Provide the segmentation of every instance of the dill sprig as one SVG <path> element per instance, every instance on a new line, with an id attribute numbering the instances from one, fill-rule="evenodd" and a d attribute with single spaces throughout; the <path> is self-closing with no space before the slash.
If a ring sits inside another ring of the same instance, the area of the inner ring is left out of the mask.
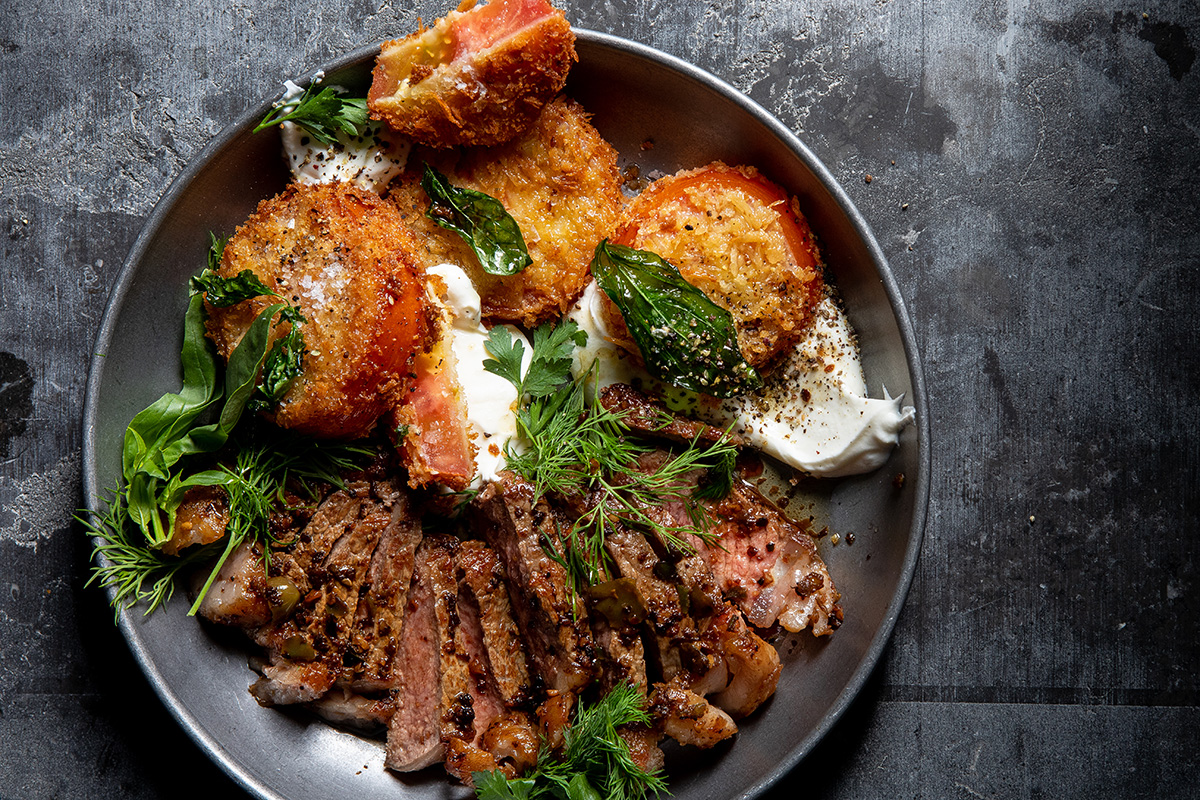
<path id="1" fill-rule="evenodd" d="M 707 444 L 698 437 L 651 472 L 640 468 L 639 461 L 651 448 L 631 437 L 624 413 L 605 408 L 588 389 L 594 373 L 570 379 L 572 348 L 586 343 L 586 335 L 569 319 L 552 328 L 545 324 L 535 331 L 530 367 L 521 374 L 524 346 L 500 325 L 492 329 L 486 348 L 494 357 L 484 362 L 484 368 L 511 381 L 525 400 L 517 414 L 517 432 L 526 447 L 519 449 L 510 441 L 506 447 L 507 467 L 533 484 L 538 498 L 550 494 L 587 499 L 588 507 L 564 537 L 560 531 L 559 544 L 543 542 L 543 548 L 568 571 L 578 588 L 598 582 L 610 563 L 604 540 L 615 523 L 635 528 L 656 537 L 664 547 L 683 553 L 692 552 L 688 534 L 712 544 L 711 523 L 698 499 L 721 496 L 713 490 L 729 484 L 735 450 L 729 435 Z M 661 522 L 649 510 L 670 502 L 681 502 L 688 509 L 691 525 L 672 525 Z M 708 479 L 695 494 L 687 475 L 696 470 L 707 470 Z"/>
<path id="2" fill-rule="evenodd" d="M 650 725 L 650 719 L 645 707 L 645 698 L 636 686 L 621 683 L 594 705 L 581 704 L 570 727 L 564 732 L 564 744 L 561 754 L 544 747 L 539 753 L 538 763 L 529 776 L 509 780 L 500 771 L 472 773 L 479 800 L 539 800 L 546 798 L 573 800 L 642 800 L 649 794 L 666 793 L 666 783 L 659 771 L 648 771 L 636 763 L 618 729 L 630 725 Z"/>

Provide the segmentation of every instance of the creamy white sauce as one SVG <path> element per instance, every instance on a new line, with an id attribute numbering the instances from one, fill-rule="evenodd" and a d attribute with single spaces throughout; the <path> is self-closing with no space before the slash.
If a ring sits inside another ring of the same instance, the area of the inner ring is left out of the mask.
<path id="1" fill-rule="evenodd" d="M 506 465 L 504 449 L 507 443 L 519 452 L 522 448 L 516 425 L 517 392 L 511 381 L 483 370 L 483 361 L 491 357 L 485 349 L 489 331 L 481 323 L 481 298 L 462 268 L 452 264 L 442 264 L 427 270 L 446 283 L 447 291 L 440 299 L 451 315 L 451 347 L 469 423 L 477 449 L 475 486 L 482 481 L 494 481 Z M 522 332 L 514 326 L 506 325 L 515 340 L 525 347 L 522 372 L 528 369 L 532 354 L 532 347 Z"/>
<path id="2" fill-rule="evenodd" d="M 308 131 L 291 121 L 280 124 L 284 156 L 297 183 L 312 184 L 340 181 L 349 182 L 365 189 L 381 193 L 390 181 L 404 170 L 412 143 L 390 130 L 381 122 L 369 121 L 365 132 L 359 136 L 352 136 L 339 129 L 335 134 L 336 142 L 327 146 L 314 139 Z M 281 108 L 297 105 L 304 90 L 291 81 L 286 81 L 284 94 L 277 106 Z M 314 75 L 314 82 L 320 79 Z"/>
<path id="3" fill-rule="evenodd" d="M 664 396 L 671 407 L 720 427 L 731 426 L 750 445 L 799 470 L 820 477 L 837 477 L 874 471 L 885 462 L 898 441 L 899 432 L 914 420 L 914 408 L 901 406 L 901 397 L 868 398 L 854 335 L 842 310 L 830 296 L 819 303 L 815 324 L 784 363 L 767 377 L 765 386 L 757 392 L 726 400 L 716 400 L 663 384 L 647 374 L 634 357 L 609 340 L 600 309 L 601 293 L 593 280 L 569 316 L 589 334 L 588 345 L 575 353 L 575 375 L 595 366 L 599 388 L 616 383 L 630 384 Z"/>

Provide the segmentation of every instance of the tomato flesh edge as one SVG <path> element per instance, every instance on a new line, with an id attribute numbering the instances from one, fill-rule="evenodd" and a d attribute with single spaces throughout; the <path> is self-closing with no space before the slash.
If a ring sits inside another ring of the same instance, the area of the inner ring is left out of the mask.
<path id="1" fill-rule="evenodd" d="M 476 7 L 455 21 L 450 32 L 453 39 L 451 60 L 455 61 L 465 56 L 484 51 L 505 39 L 549 16 L 554 10 L 547 0 L 493 0 L 486 5 Z"/>
<path id="2" fill-rule="evenodd" d="M 786 192 L 757 173 L 751 177 L 735 169 L 708 168 L 693 174 L 672 180 L 669 184 L 653 187 L 639 197 L 653 200 L 653 209 L 676 202 L 685 203 L 694 210 L 699 211 L 687 195 L 689 189 L 707 187 L 727 191 L 738 191 L 773 208 L 778 216 L 784 236 L 794 261 L 802 268 L 815 267 L 816 262 L 811 245 L 811 233 L 806 224 L 802 226 L 792 212 Z M 611 241 L 617 244 L 633 247 L 640 225 L 636 220 L 619 229 Z"/>

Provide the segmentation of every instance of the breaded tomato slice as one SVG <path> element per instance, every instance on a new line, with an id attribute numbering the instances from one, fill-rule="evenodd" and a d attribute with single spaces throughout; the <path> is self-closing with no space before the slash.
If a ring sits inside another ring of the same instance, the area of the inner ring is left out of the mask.
<path id="1" fill-rule="evenodd" d="M 566 313 L 588 282 L 590 258 L 600 240 L 612 234 L 623 202 L 616 152 L 590 123 L 580 104 L 560 96 L 545 107 L 532 128 L 509 144 L 491 148 L 467 148 L 455 164 L 445 153 L 436 165 L 455 186 L 477 190 L 497 198 L 520 226 L 533 263 L 515 276 L 485 274 L 473 252 L 456 233 L 443 229 L 424 216 L 430 201 L 420 185 L 420 162 L 432 154 L 417 150 L 410 158 L 410 170 L 392 182 L 391 197 L 423 243 L 420 259 L 426 268 L 447 262 L 463 267 L 483 300 L 482 317 L 491 322 L 513 322 L 531 326 Z"/>
<path id="2" fill-rule="evenodd" d="M 821 257 L 810 229 L 794 198 L 751 167 L 732 167 L 716 162 L 704 167 L 677 173 L 654 182 L 625 208 L 613 242 L 653 252 L 677 267 L 684 278 L 733 315 L 743 356 L 755 368 L 766 366 L 793 347 L 812 320 L 814 311 L 823 294 Z M 610 333 L 632 352 L 637 352 L 617 309 L 605 296 L 602 306 Z"/>
<path id="3" fill-rule="evenodd" d="M 395 208 L 371 193 L 344 183 L 292 186 L 276 197 L 263 201 L 226 245 L 218 273 L 227 278 L 249 269 L 285 301 L 297 305 L 305 316 L 303 370 L 270 416 L 279 426 L 326 438 L 351 438 L 365 435 L 398 397 L 415 353 L 423 347 L 429 315 L 420 269 L 413 255 L 417 244 Z M 208 334 L 227 359 L 257 314 L 277 299 L 263 296 L 225 308 L 208 307 Z M 287 322 L 274 327 L 273 337 L 286 333 Z"/>
<path id="4" fill-rule="evenodd" d="M 382 44 L 367 101 L 373 118 L 383 120 L 394 129 L 426 146 L 491 145 L 505 142 L 529 127 L 543 106 L 563 88 L 570 65 L 575 60 L 574 35 L 563 13 L 544 0 L 492 0 L 485 6 L 475 6 L 475 0 L 465 0 L 458 8 L 436 23 L 434 27 Z"/>

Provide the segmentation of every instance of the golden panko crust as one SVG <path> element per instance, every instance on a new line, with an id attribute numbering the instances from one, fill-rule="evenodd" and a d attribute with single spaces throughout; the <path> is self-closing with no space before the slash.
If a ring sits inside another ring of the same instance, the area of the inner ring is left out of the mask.
<path id="1" fill-rule="evenodd" d="M 494 145 L 508 141 L 529 127 L 545 104 L 563 88 L 571 64 L 576 60 L 573 32 L 563 13 L 542 0 L 494 0 L 486 6 L 456 10 L 437 22 L 433 28 L 412 33 L 407 38 L 385 42 L 377 59 L 367 102 L 372 116 L 419 143 L 438 148 L 466 145 Z M 489 24 L 497 30 L 474 30 Z"/>
<path id="2" fill-rule="evenodd" d="M 428 314 L 421 270 L 412 254 L 418 245 L 394 208 L 368 192 L 343 183 L 312 185 L 292 185 L 276 197 L 263 201 L 227 244 L 217 273 L 228 278 L 248 269 L 287 302 L 298 306 L 305 318 L 303 370 L 270 416 L 281 427 L 321 437 L 352 438 L 365 435 L 400 394 L 413 353 L 424 343 Z M 259 312 L 279 299 L 265 296 L 220 309 L 208 304 L 208 334 L 226 360 Z M 287 322 L 272 331 L 275 338 L 287 331 Z"/>
<path id="3" fill-rule="evenodd" d="M 679 269 L 684 278 L 733 315 L 743 356 L 755 368 L 765 368 L 794 346 L 812 321 L 815 308 L 823 293 L 822 261 L 812 233 L 795 200 L 751 167 L 731 167 L 716 161 L 708 166 L 677 173 L 654 182 L 625 208 L 613 241 L 657 254 Z M 605 296 L 602 301 L 603 318 L 612 336 L 633 353 L 638 352 L 616 307 Z"/>
<path id="4" fill-rule="evenodd" d="M 390 197 L 424 244 L 417 256 L 426 268 L 448 261 L 464 268 L 482 299 L 484 317 L 493 322 L 514 322 L 530 326 L 565 314 L 588 283 L 590 261 L 598 241 L 612 234 L 623 202 L 616 151 L 602 138 L 578 102 L 559 97 L 545 107 L 532 128 L 516 140 L 494 148 L 465 148 L 458 160 L 415 151 L 409 164 L 419 164 L 424 154 L 457 186 L 476 190 L 498 198 L 520 226 L 533 263 L 515 276 L 485 274 L 473 252 L 456 233 L 441 228 L 424 216 L 430 200 L 420 186 L 420 174 L 413 169 L 392 182 Z"/>

